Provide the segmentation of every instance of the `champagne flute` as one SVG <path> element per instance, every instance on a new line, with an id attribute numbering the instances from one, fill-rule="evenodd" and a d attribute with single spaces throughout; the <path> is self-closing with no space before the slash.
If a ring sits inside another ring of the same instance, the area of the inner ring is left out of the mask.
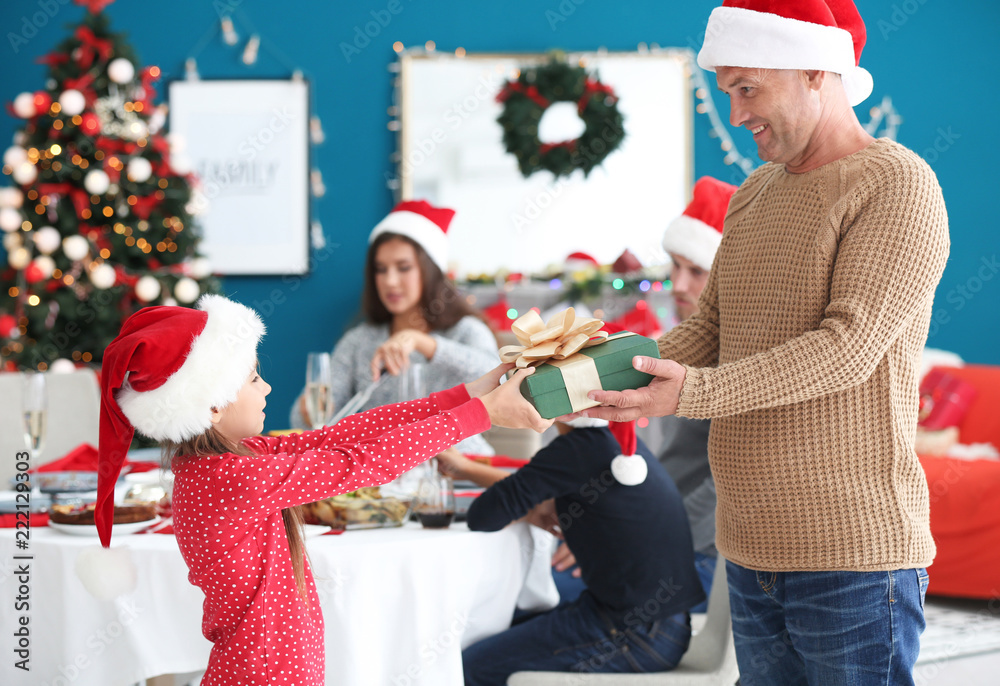
<path id="1" fill-rule="evenodd" d="M 331 356 L 328 352 L 310 352 L 307 358 L 307 364 L 305 398 L 306 408 L 312 429 L 318 429 L 324 427 L 334 415 Z"/>
<path id="2" fill-rule="evenodd" d="M 47 400 L 46 379 L 44 373 L 38 372 L 26 372 L 23 379 L 22 392 L 22 404 L 24 424 L 24 433 L 26 445 L 31 452 L 32 460 L 36 460 L 42 451 L 46 436 L 47 412 Z"/>

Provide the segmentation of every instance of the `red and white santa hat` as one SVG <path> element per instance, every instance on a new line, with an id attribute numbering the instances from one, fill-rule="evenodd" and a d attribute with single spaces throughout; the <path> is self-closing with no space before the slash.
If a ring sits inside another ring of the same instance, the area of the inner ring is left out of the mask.
<path id="1" fill-rule="evenodd" d="M 621 447 L 622 453 L 614 458 L 611 463 L 612 474 L 619 483 L 628 486 L 638 485 L 644 482 L 648 473 L 648 467 L 644 458 L 636 454 L 637 440 L 634 421 L 627 422 L 610 422 L 609 428 Z"/>
<path id="2" fill-rule="evenodd" d="M 266 330 L 258 314 L 248 307 L 216 295 L 204 295 L 195 309 L 173 306 L 143 307 L 125 321 L 119 334 L 106 349 L 102 360 L 98 479 L 98 496 L 94 518 L 102 546 L 109 549 L 114 515 L 114 490 L 135 430 L 154 440 L 184 441 L 205 433 L 211 426 L 212 410 L 224 408 L 235 400 L 257 362 L 256 347 Z M 124 559 L 108 555 L 103 559 L 92 557 L 76 569 L 87 587 L 96 597 L 107 598 L 129 590 L 113 580 L 135 575 L 127 571 Z"/>
<path id="3" fill-rule="evenodd" d="M 712 10 L 706 30 L 704 42 L 696 60 L 701 68 L 714 72 L 717 67 L 732 67 L 823 70 L 840 74 L 851 106 L 856 106 L 865 100 L 873 90 L 872 74 L 860 66 L 860 58 L 866 39 L 865 24 L 852 0 L 725 0 L 722 7 Z"/>
<path id="4" fill-rule="evenodd" d="M 706 176 L 699 179 L 694 186 L 692 200 L 682 214 L 671 222 L 665 231 L 662 241 L 663 248 L 668 252 L 687 258 L 705 270 L 710 270 L 722 238 L 724 221 L 732 195 L 736 192 L 737 186 Z"/>
<path id="5" fill-rule="evenodd" d="M 456 212 L 451 209 L 435 207 L 423 200 L 400 202 L 372 231 L 369 237 L 369 246 L 380 234 L 389 233 L 402 235 L 418 243 L 444 274 L 448 272 L 448 247 L 446 233 Z"/>

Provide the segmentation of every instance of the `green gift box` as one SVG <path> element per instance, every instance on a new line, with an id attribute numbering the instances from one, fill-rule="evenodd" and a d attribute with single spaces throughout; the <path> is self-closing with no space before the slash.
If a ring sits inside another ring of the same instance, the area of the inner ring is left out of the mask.
<path id="1" fill-rule="evenodd" d="M 659 358 L 659 350 L 655 340 L 629 332 L 621 332 L 608 337 L 605 342 L 583 350 L 561 361 L 551 361 L 538 366 L 533 373 L 524 380 L 520 387 L 521 393 L 536 409 L 542 418 L 550 419 L 599 405 L 586 397 L 587 392 L 599 389 L 619 391 L 644 387 L 653 379 L 652 375 L 635 370 L 631 360 L 637 355 Z"/>

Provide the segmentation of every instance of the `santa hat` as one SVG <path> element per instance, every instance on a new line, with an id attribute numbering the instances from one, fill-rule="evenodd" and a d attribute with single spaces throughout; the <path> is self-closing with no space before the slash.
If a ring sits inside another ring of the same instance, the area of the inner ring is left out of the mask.
<path id="1" fill-rule="evenodd" d="M 211 428 L 212 410 L 226 407 L 235 400 L 256 364 L 256 346 L 266 330 L 258 314 L 249 308 L 217 295 L 205 295 L 198 301 L 198 309 L 172 306 L 146 307 L 126 319 L 119 334 L 106 349 L 102 360 L 98 492 L 95 521 L 102 546 L 109 549 L 114 513 L 114 489 L 135 430 L 152 439 L 178 443 L 196 437 Z M 92 555 L 86 563 L 77 565 L 78 574 L 95 597 L 108 598 L 130 589 L 116 587 L 112 580 L 133 577 L 119 552 L 102 556 Z"/>
<path id="2" fill-rule="evenodd" d="M 443 273 L 447 273 L 448 249 L 446 234 L 455 212 L 451 209 L 434 207 L 425 201 L 405 201 L 397 204 L 389 214 L 375 226 L 369 237 L 369 246 L 380 234 L 389 233 L 402 235 L 412 240 L 422 248 Z"/>
<path id="3" fill-rule="evenodd" d="M 697 59 L 699 66 L 713 72 L 718 67 L 734 67 L 823 70 L 840 74 L 851 106 L 856 106 L 865 100 L 873 91 L 873 79 L 869 72 L 858 65 L 866 39 L 865 25 L 852 0 L 725 0 L 722 7 L 712 10 L 706 30 L 704 42 Z"/>
<path id="4" fill-rule="evenodd" d="M 648 468 L 645 459 L 640 455 L 635 454 L 637 443 L 634 421 L 627 422 L 610 422 L 609 428 L 621 447 L 622 453 L 613 459 L 611 465 L 612 476 L 620 483 L 627 486 L 637 485 L 644 482 L 648 472 Z"/>
<path id="5" fill-rule="evenodd" d="M 722 237 L 724 220 L 727 212 L 730 200 L 738 187 L 707 176 L 699 179 L 694 186 L 692 200 L 682 214 L 669 224 L 663 236 L 662 244 L 665 251 L 685 257 L 704 269 L 710 270 Z"/>

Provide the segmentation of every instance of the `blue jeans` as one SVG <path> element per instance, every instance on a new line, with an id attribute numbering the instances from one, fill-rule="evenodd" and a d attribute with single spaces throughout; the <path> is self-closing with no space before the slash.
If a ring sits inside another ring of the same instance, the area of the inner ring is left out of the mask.
<path id="1" fill-rule="evenodd" d="M 923 604 L 929 577 L 924 569 L 906 569 L 883 572 L 757 572 L 727 561 L 727 569 L 734 636 L 742 686 L 780 686 L 819 685 L 824 686 L 913 685 L 912 670 L 919 651 L 919 638 L 924 628 Z"/>
<path id="2" fill-rule="evenodd" d="M 690 612 L 695 613 L 703 613 L 707 612 L 708 602 L 708 598 L 711 594 L 711 590 L 717 561 L 717 557 L 695 552 L 694 555 L 695 566 L 697 573 L 705 592 L 706 600 L 691 609 Z"/>
<path id="3" fill-rule="evenodd" d="M 613 622 L 588 591 L 584 591 L 575 602 L 536 616 L 494 636 L 482 640 L 466 648 L 462 655 L 466 686 L 504 686 L 509 676 L 517 671 L 541 671 L 607 673 L 639 673 L 668 671 L 674 668 L 687 648 L 691 634 L 689 616 L 683 613 L 635 626 L 625 626 L 623 622 Z"/>

